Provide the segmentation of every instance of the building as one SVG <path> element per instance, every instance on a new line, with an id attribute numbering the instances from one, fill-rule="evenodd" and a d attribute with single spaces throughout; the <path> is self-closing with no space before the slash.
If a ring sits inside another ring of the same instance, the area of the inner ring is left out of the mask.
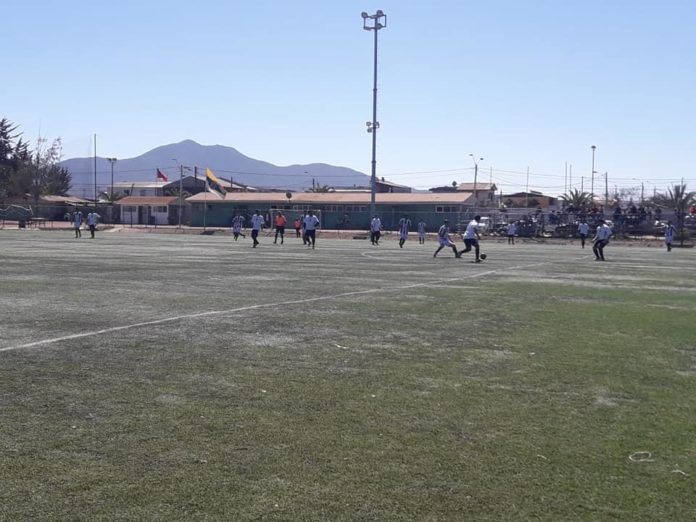
<path id="1" fill-rule="evenodd" d="M 115 202 L 120 208 L 120 219 L 122 224 L 133 225 L 171 225 L 178 224 L 179 220 L 179 200 L 178 196 L 127 196 Z M 182 223 L 185 217 L 182 216 Z"/>
<path id="2" fill-rule="evenodd" d="M 257 210 L 266 216 L 268 223 L 274 211 L 281 210 L 287 215 L 289 221 L 311 209 L 320 217 L 322 227 L 332 229 L 337 228 L 368 229 L 371 218 L 370 211 L 371 193 L 364 191 L 350 192 L 295 193 L 285 192 L 229 192 L 223 197 L 208 193 L 200 193 L 185 199 L 191 206 L 191 225 L 196 226 L 229 227 L 236 212 L 249 217 Z M 381 217 L 385 230 L 395 230 L 399 219 L 406 213 L 414 224 L 420 219 L 424 219 L 428 225 L 429 230 L 436 230 L 445 218 L 454 223 L 470 218 L 472 193 L 463 191 L 443 193 L 379 193 L 376 199 L 376 213 Z"/>
<path id="3" fill-rule="evenodd" d="M 518 207 L 527 208 L 535 208 L 539 207 L 544 208 L 555 207 L 558 202 L 558 198 L 544 195 L 540 192 L 534 191 L 529 191 L 527 192 L 519 192 L 512 194 L 502 195 L 502 201 L 506 208 Z"/>
<path id="4" fill-rule="evenodd" d="M 497 187 L 494 183 L 483 182 L 475 183 L 456 183 L 450 186 L 433 187 L 428 191 L 435 193 L 439 193 L 462 192 L 475 194 L 474 200 L 478 202 L 477 206 L 495 207 L 499 206 L 499 199 L 496 195 Z"/>

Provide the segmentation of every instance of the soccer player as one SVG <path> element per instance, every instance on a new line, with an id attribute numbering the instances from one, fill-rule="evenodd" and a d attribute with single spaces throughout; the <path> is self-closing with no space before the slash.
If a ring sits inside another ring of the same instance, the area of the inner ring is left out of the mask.
<path id="1" fill-rule="evenodd" d="M 399 236 L 400 234 L 399 245 L 402 249 L 404 244 L 408 238 L 409 230 L 411 226 L 411 222 L 407 215 L 404 215 L 399 221 Z"/>
<path id="2" fill-rule="evenodd" d="M 438 238 L 439 246 L 433 255 L 434 259 L 442 249 L 446 247 L 451 247 L 456 257 L 460 257 L 460 255 L 457 251 L 456 246 L 450 237 L 449 222 L 446 218 L 438 231 Z"/>
<path id="3" fill-rule="evenodd" d="M 424 220 L 421 218 L 417 225 L 417 228 L 419 240 L 419 244 L 424 244 L 426 239 L 426 230 L 427 226 Z"/>
<path id="4" fill-rule="evenodd" d="M 579 225 L 578 226 L 578 231 L 581 241 L 581 246 L 584 250 L 585 246 L 586 238 L 587 238 L 589 231 L 589 225 L 587 224 L 585 219 L 581 219 L 581 221 Z"/>
<path id="5" fill-rule="evenodd" d="M 667 226 L 665 230 L 665 242 L 668 252 L 670 252 L 672 248 L 672 243 L 674 238 L 675 228 L 670 220 L 668 221 Z"/>
<path id="6" fill-rule="evenodd" d="M 262 228 L 265 223 L 264 217 L 260 214 L 259 210 L 255 210 L 255 211 L 251 218 L 251 223 L 252 229 L 251 236 L 253 240 L 253 245 L 251 246 L 255 249 L 259 242 L 257 238 Z"/>
<path id="7" fill-rule="evenodd" d="M 299 238 L 301 237 L 301 233 L 302 221 L 300 217 L 297 217 L 294 221 L 293 225 L 296 232 L 296 237 Z"/>
<path id="8" fill-rule="evenodd" d="M 280 210 L 275 217 L 275 235 L 274 244 L 277 244 L 278 235 L 280 235 L 282 245 L 284 241 L 284 235 L 285 227 L 287 220 Z"/>
<path id="9" fill-rule="evenodd" d="M 75 234 L 75 238 L 81 237 L 81 232 L 80 228 L 82 224 L 83 220 L 83 213 L 76 208 L 73 214 L 73 226 Z"/>
<path id="10" fill-rule="evenodd" d="M 379 245 L 379 240 L 381 236 L 382 224 L 381 220 L 378 216 L 374 216 L 371 222 L 370 228 L 371 232 L 371 243 L 374 245 Z"/>
<path id="11" fill-rule="evenodd" d="M 307 214 L 304 218 L 305 239 L 305 243 L 313 249 L 315 248 L 316 234 L 316 230 L 320 224 L 319 219 L 315 216 L 311 210 L 307 210 Z"/>
<path id="12" fill-rule="evenodd" d="M 517 232 L 517 227 L 514 221 L 511 221 L 508 225 L 506 229 L 507 236 L 507 240 L 508 244 L 510 244 L 514 245 L 515 243 L 515 236 Z"/>
<path id="13" fill-rule="evenodd" d="M 236 214 L 232 221 L 232 229 L 234 240 L 237 241 L 239 236 L 246 237 L 242 232 L 243 225 L 245 221 L 245 217 L 240 214 Z"/>
<path id="14" fill-rule="evenodd" d="M 604 220 L 600 219 L 599 224 L 596 229 L 595 237 L 593 239 L 593 251 L 595 255 L 595 261 L 605 261 L 603 250 L 605 246 L 609 243 L 609 239 L 613 233 Z"/>
<path id="15" fill-rule="evenodd" d="M 464 253 L 471 251 L 473 246 L 475 250 L 475 262 L 477 263 L 481 262 L 480 255 L 480 248 L 479 246 L 480 234 L 479 230 L 481 217 L 476 215 L 473 220 L 469 222 L 463 235 L 463 239 L 465 244 L 465 249 L 459 252 L 458 257 L 460 257 Z"/>
<path id="16" fill-rule="evenodd" d="M 95 234 L 96 226 L 98 222 L 99 214 L 91 210 L 87 215 L 86 222 L 90 230 L 91 238 L 95 238 Z"/>

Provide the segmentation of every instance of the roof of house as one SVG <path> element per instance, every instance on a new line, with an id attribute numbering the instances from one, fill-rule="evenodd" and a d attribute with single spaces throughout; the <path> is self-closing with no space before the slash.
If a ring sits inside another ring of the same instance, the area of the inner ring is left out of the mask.
<path id="1" fill-rule="evenodd" d="M 286 204 L 371 204 L 371 192 L 357 192 L 293 193 L 289 200 L 284 192 L 253 193 L 239 192 L 228 192 L 223 199 L 213 195 L 202 193 L 186 198 L 186 202 L 197 203 L 205 202 L 209 204 L 232 203 L 263 203 Z M 452 192 L 448 193 L 376 193 L 376 204 L 452 204 L 457 205 L 464 204 L 473 194 L 466 192 Z"/>
<path id="2" fill-rule="evenodd" d="M 117 182 L 113 184 L 115 188 L 116 187 L 125 189 L 136 188 L 140 189 L 153 188 L 162 188 L 170 184 L 169 182 L 159 181 L 125 181 L 123 182 Z"/>
<path id="3" fill-rule="evenodd" d="M 73 196 L 49 195 L 44 195 L 40 197 L 41 202 L 52 203 L 62 203 L 74 205 L 77 204 L 81 205 L 89 203 L 93 203 L 92 201 L 77 197 Z"/>
<path id="4" fill-rule="evenodd" d="M 178 197 L 166 196 L 127 196 L 117 201 L 116 204 L 120 205 L 137 206 L 169 206 L 178 203 Z"/>

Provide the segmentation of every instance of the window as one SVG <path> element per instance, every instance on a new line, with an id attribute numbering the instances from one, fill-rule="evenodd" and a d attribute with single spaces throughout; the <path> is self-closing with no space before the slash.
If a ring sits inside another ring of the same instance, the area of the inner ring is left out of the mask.
<path id="1" fill-rule="evenodd" d="M 340 205 L 325 205 L 323 209 L 328 212 L 341 212 L 342 210 L 342 206 Z"/>
<path id="2" fill-rule="evenodd" d="M 367 209 L 367 207 L 363 205 L 346 205 L 345 207 L 345 211 L 348 212 L 365 212 Z"/>
<path id="3" fill-rule="evenodd" d="M 458 206 L 454 205 L 444 205 L 440 206 L 436 206 L 435 210 L 437 214 L 438 213 L 455 213 L 459 212 L 459 210 Z"/>
<path id="4" fill-rule="evenodd" d="M 134 213 L 135 211 L 135 207 L 133 206 L 124 206 L 123 208 L 123 212 L 126 213 Z"/>
<path id="5" fill-rule="evenodd" d="M 160 213 L 166 213 L 167 211 L 167 206 L 158 206 L 156 207 L 155 208 L 155 212 Z"/>

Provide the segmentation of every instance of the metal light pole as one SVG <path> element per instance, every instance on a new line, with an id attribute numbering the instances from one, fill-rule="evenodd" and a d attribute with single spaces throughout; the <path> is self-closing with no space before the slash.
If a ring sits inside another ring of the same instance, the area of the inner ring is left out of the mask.
<path id="1" fill-rule="evenodd" d="M 110 195 L 110 199 L 113 203 L 114 187 L 114 164 L 116 163 L 117 159 L 118 158 L 106 158 L 106 160 L 110 162 L 111 166 L 111 178 Z"/>
<path id="2" fill-rule="evenodd" d="M 471 154 L 468 155 L 473 158 L 472 159 L 474 163 L 474 184 L 473 188 L 474 200 L 475 209 L 478 204 L 477 191 L 477 181 L 478 165 L 478 161 L 483 161 L 484 159 L 483 157 L 476 159 L 475 155 Z"/>
<path id="3" fill-rule="evenodd" d="M 595 153 L 596 147 L 597 146 L 593 145 L 591 146 L 592 152 L 592 167 L 591 186 L 591 190 L 590 195 L 593 201 L 594 197 L 594 186 L 595 164 Z"/>
<path id="4" fill-rule="evenodd" d="M 373 217 L 376 212 L 376 147 L 377 129 L 379 129 L 379 123 L 377 120 L 377 67 L 378 31 L 387 26 L 387 18 L 385 13 L 381 10 L 377 10 L 374 15 L 369 15 L 365 12 L 360 13 L 363 19 L 363 29 L 369 31 L 374 31 L 374 51 L 373 74 L 373 110 L 372 121 L 367 123 L 367 131 L 372 134 L 372 153 L 371 176 L 371 197 L 370 212 Z M 368 25 L 368 20 L 372 20 L 374 25 Z"/>

